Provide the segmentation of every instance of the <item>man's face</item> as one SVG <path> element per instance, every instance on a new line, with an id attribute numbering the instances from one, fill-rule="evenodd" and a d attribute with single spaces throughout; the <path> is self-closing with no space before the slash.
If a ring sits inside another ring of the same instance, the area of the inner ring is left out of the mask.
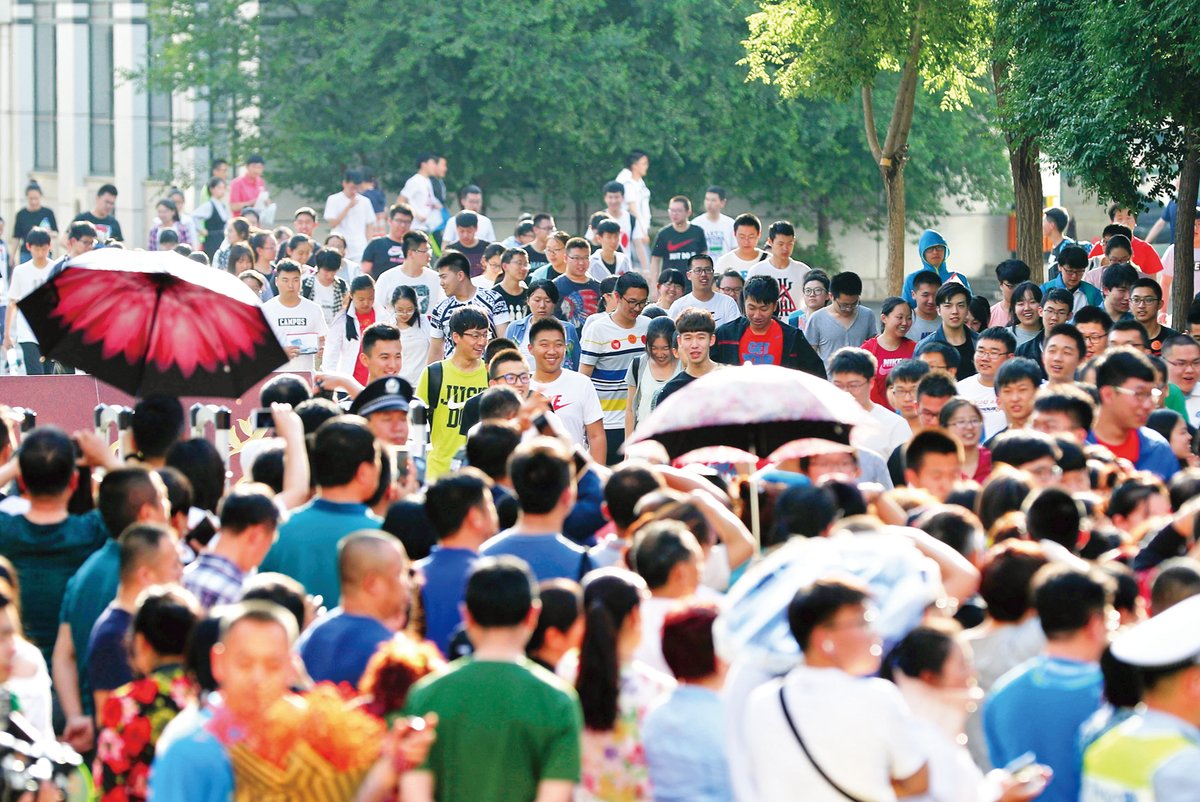
<path id="1" fill-rule="evenodd" d="M 774 258 L 781 261 L 786 259 L 790 260 L 795 244 L 795 237 L 779 234 L 772 239 L 768 241 L 768 246 Z"/>
<path id="2" fill-rule="evenodd" d="M 347 181 L 343 181 L 342 184 L 344 194 L 349 198 L 353 199 L 359 193 L 359 184 L 354 182 Z"/>
<path id="3" fill-rule="evenodd" d="M 1161 306 L 1161 301 L 1150 287 L 1139 287 L 1130 291 L 1130 306 L 1134 319 L 1146 326 L 1157 321 L 1158 312 Z"/>
<path id="4" fill-rule="evenodd" d="M 246 168 L 247 173 L 256 178 L 261 178 L 265 170 L 265 164 L 261 162 L 250 164 Z"/>
<path id="5" fill-rule="evenodd" d="M 941 410 L 950 399 L 950 396 L 940 397 L 921 395 L 917 397 L 918 419 L 922 428 L 930 428 L 939 426 L 939 418 Z"/>
<path id="6" fill-rule="evenodd" d="M 459 241 L 463 246 L 472 247 L 477 243 L 477 226 L 465 226 L 458 227 Z"/>
<path id="7" fill-rule="evenodd" d="M 513 256 L 507 264 L 502 265 L 502 269 L 506 275 L 512 277 L 514 281 L 520 282 L 524 281 L 528 274 L 529 270 L 529 265 L 528 258 L 523 254 Z"/>
<path id="8" fill-rule="evenodd" d="M 544 252 L 548 260 L 557 272 L 561 273 L 565 271 L 565 245 L 556 239 L 548 239 Z"/>
<path id="9" fill-rule="evenodd" d="M 579 282 L 587 281 L 588 265 L 590 254 L 590 249 L 586 248 L 577 247 L 567 251 L 566 262 L 566 268 L 568 276 L 574 281 Z"/>
<path id="10" fill-rule="evenodd" d="M 1035 410 L 1031 416 L 1030 427 L 1034 430 L 1052 436 L 1068 436 L 1078 440 L 1078 430 L 1072 417 L 1067 412 L 1055 411 Z"/>
<path id="11" fill-rule="evenodd" d="M 296 216 L 293 222 L 296 233 L 300 233 L 311 237 L 316 228 L 316 219 L 305 213 Z"/>
<path id="12" fill-rule="evenodd" d="M 919 469 L 906 471 L 910 478 L 909 485 L 927 490 L 940 502 L 944 502 L 952 490 L 955 483 L 961 479 L 963 466 L 957 454 L 925 454 Z"/>
<path id="13" fill-rule="evenodd" d="M 833 307 L 839 314 L 845 317 L 853 317 L 857 312 L 861 296 L 855 295 L 843 295 L 833 295 Z"/>
<path id="14" fill-rule="evenodd" d="M 624 194 L 617 192 L 606 192 L 604 195 L 604 202 L 607 209 L 612 215 L 620 215 L 624 204 Z"/>
<path id="15" fill-rule="evenodd" d="M 301 278 L 299 272 L 283 272 L 276 275 L 276 285 L 280 298 L 286 300 L 294 300 L 299 297 L 301 284 Z"/>
<path id="16" fill-rule="evenodd" d="M 1076 324 L 1077 329 L 1083 334 L 1087 349 L 1085 359 L 1090 359 L 1107 349 L 1108 343 L 1108 334 L 1100 323 L 1092 322 Z"/>
<path id="17" fill-rule="evenodd" d="M 380 605 L 380 611 L 385 619 L 395 619 L 407 615 L 410 605 L 410 591 L 409 564 L 403 552 L 398 547 L 389 550 L 379 565 L 379 580 L 375 584 L 376 595 Z M 484 496 L 490 498 L 490 493 Z"/>
<path id="18" fill-rule="evenodd" d="M 1168 367 L 1169 381 L 1178 386 L 1186 395 L 1191 393 L 1200 377 L 1200 345 L 1173 346 L 1164 356 Z"/>
<path id="19" fill-rule="evenodd" d="M 460 334 L 452 333 L 451 337 L 456 349 L 466 349 L 464 353 L 480 360 L 488 342 L 489 333 L 488 329 L 472 329 Z"/>
<path id="20" fill-rule="evenodd" d="M 822 308 L 828 303 L 830 295 L 824 283 L 820 281 L 815 280 L 804 283 L 803 287 L 804 303 L 807 311 L 812 312 Z"/>
<path id="21" fill-rule="evenodd" d="M 690 364 L 701 364 L 707 361 L 710 349 L 715 340 L 714 336 L 707 332 L 685 332 L 678 335 L 678 350 L 680 354 L 680 358 Z"/>
<path id="22" fill-rule="evenodd" d="M 1130 288 L 1126 286 L 1119 286 L 1104 290 L 1105 301 L 1110 310 L 1123 314 L 1129 311 L 1130 307 Z"/>
<path id="23" fill-rule="evenodd" d="M 1005 414 L 1011 426 L 1021 426 L 1027 421 L 1032 413 L 1034 400 L 1037 390 L 1036 386 L 1030 379 L 1023 379 L 1006 385 L 997 392 L 997 402 L 999 407 Z"/>
<path id="24" fill-rule="evenodd" d="M 389 238 L 398 242 L 410 231 L 412 222 L 412 217 L 402 212 L 398 212 L 389 219 Z"/>
<path id="25" fill-rule="evenodd" d="M 524 361 L 514 360 L 495 364 L 495 378 L 489 380 L 489 386 L 497 386 L 502 385 L 507 386 L 516 392 L 523 400 L 528 397 L 530 390 L 530 372 Z M 561 366 L 562 357 L 560 355 L 559 362 Z M 563 350 L 565 355 L 565 344 Z M 556 371 L 547 371 L 552 373 Z"/>
<path id="26" fill-rule="evenodd" d="M 693 290 L 700 290 L 701 294 L 706 295 L 711 292 L 714 279 L 714 269 L 712 260 L 697 258 L 693 263 L 689 271 L 689 275 L 693 285 Z"/>
<path id="27" fill-rule="evenodd" d="M 945 259 L 946 249 L 944 245 L 935 245 L 926 249 L 923 254 L 925 262 L 936 269 L 942 265 Z"/>
<path id="28" fill-rule="evenodd" d="M 1043 216 L 1042 227 L 1043 233 L 1043 237 L 1051 237 L 1057 230 L 1057 228 L 1053 222 L 1047 217 Z"/>
<path id="29" fill-rule="evenodd" d="M 1109 343 L 1110 347 L 1116 347 L 1127 346 L 1141 352 L 1146 352 L 1144 340 L 1141 334 L 1137 331 L 1119 330 L 1112 330 L 1109 336 Z"/>
<path id="30" fill-rule="evenodd" d="M 539 289 L 529 295 L 528 300 L 532 316 L 536 319 L 546 318 L 552 316 L 555 310 L 555 304 L 544 290 Z"/>
<path id="31" fill-rule="evenodd" d="M 1061 334 L 1051 337 L 1045 344 L 1043 350 L 1043 366 L 1051 383 L 1074 383 L 1075 373 L 1082 359 L 1077 344 L 1073 338 Z"/>
<path id="32" fill-rule="evenodd" d="M 624 293 L 619 299 L 619 304 L 618 308 L 624 316 L 630 319 L 636 319 L 644 309 L 648 301 L 648 291 L 641 288 L 631 288 Z"/>
<path id="33" fill-rule="evenodd" d="M 671 304 L 683 295 L 683 286 L 671 282 L 658 284 L 658 302 L 661 307 L 665 309 L 669 309 Z"/>
<path id="34" fill-rule="evenodd" d="M 229 166 L 228 163 L 220 163 L 212 171 L 212 177 L 220 178 L 224 180 L 228 179 Z"/>
<path id="35" fill-rule="evenodd" d="M 933 351 L 928 351 L 919 355 L 917 358 L 926 364 L 932 369 L 945 371 L 953 375 L 957 372 L 950 369 L 943 354 Z"/>
<path id="36" fill-rule="evenodd" d="M 866 407 L 869 401 L 871 381 L 860 375 L 851 373 L 836 373 L 831 375 L 830 380 L 835 387 L 849 393 L 861 406 Z"/>
<path id="37" fill-rule="evenodd" d="M 375 437 L 380 441 L 388 445 L 402 446 L 407 443 L 409 435 L 409 421 L 408 412 L 401 410 L 386 410 L 373 413 L 368 418 L 368 426 Z"/>
<path id="38" fill-rule="evenodd" d="M 530 351 L 534 358 L 539 372 L 545 374 L 556 375 L 561 369 L 566 350 L 565 340 L 561 334 L 555 331 L 541 331 L 530 344 Z"/>
<path id="39" fill-rule="evenodd" d="M 1005 344 L 996 340 L 980 339 L 974 355 L 975 367 L 980 376 L 991 381 L 995 376 L 1000 367 L 1012 356 L 1012 352 L 1008 350 Z"/>
<path id="40" fill-rule="evenodd" d="M 418 271 L 428 266 L 431 259 L 431 245 L 427 242 L 421 242 L 416 247 L 411 249 L 405 258 L 406 266 L 410 263 Z"/>
<path id="41" fill-rule="evenodd" d="M 49 257 L 51 250 L 51 244 L 46 244 L 44 245 L 29 245 L 28 248 L 34 260 L 39 263 L 46 261 Z"/>
<path id="42" fill-rule="evenodd" d="M 813 483 L 819 482 L 828 477 L 840 477 L 852 480 L 856 479 L 860 473 L 859 468 L 853 455 L 849 453 L 818 454 L 808 459 L 806 474 Z"/>
<path id="43" fill-rule="evenodd" d="M 149 576 L 153 584 L 167 584 L 179 582 L 183 575 L 183 565 L 176 544 L 175 537 L 172 535 L 159 538 L 159 546 L 154 560 L 149 567 Z"/>
<path id="44" fill-rule="evenodd" d="M 1195 341 L 1200 342 L 1200 323 L 1188 323 L 1187 328 L 1187 334 Z"/>
<path id="45" fill-rule="evenodd" d="M 458 292 L 461 286 L 466 280 L 464 274 L 447 266 L 437 269 L 440 285 L 447 296 L 454 295 Z"/>
<path id="46" fill-rule="evenodd" d="M 553 219 L 543 219 L 535 225 L 534 229 L 535 237 L 535 241 L 539 246 L 543 246 L 544 251 L 549 235 L 554 232 L 556 227 Z"/>
<path id="47" fill-rule="evenodd" d="M 6 683 L 12 676 L 16 650 L 17 623 L 15 609 L 11 603 L 0 611 L 0 683 Z"/>
<path id="48" fill-rule="evenodd" d="M 926 319 L 932 319 L 937 313 L 936 294 L 938 286 L 927 284 L 922 284 L 914 288 L 914 297 L 916 304 L 916 310 L 920 315 Z"/>
<path id="49" fill-rule="evenodd" d="M 706 192 L 704 198 L 704 204 L 706 213 L 711 216 L 718 216 L 723 210 L 727 201 L 720 198 L 716 193 Z"/>
<path id="50" fill-rule="evenodd" d="M 723 276 L 720 281 L 719 288 L 721 292 L 731 298 L 736 302 L 740 301 L 744 284 L 740 278 L 729 276 Z"/>
<path id="51" fill-rule="evenodd" d="M 607 232 L 605 233 L 599 233 L 596 238 L 597 243 L 603 248 L 609 251 L 614 251 L 620 244 L 620 232 Z"/>
<path id="52" fill-rule="evenodd" d="M 237 717 L 244 720 L 257 720 L 275 703 L 287 693 L 294 677 L 290 646 L 285 630 L 277 623 L 242 619 L 229 630 L 223 642 L 214 646 L 212 653 L 212 671 L 221 691 L 224 704 Z"/>
<path id="53" fill-rule="evenodd" d="M 448 163 L 446 157 L 442 157 L 437 160 L 436 169 L 436 173 L 439 178 L 444 178 L 448 171 Z"/>
<path id="54" fill-rule="evenodd" d="M 1130 209 L 1125 208 L 1115 210 L 1112 222 L 1116 224 L 1127 226 L 1131 231 L 1136 228 L 1137 221 L 1135 216 Z"/>
<path id="55" fill-rule="evenodd" d="M 896 380 L 886 391 L 889 403 L 901 416 L 910 421 L 918 417 L 918 408 L 916 398 L 916 382 Z"/>
<path id="56" fill-rule="evenodd" d="M 116 196 L 108 193 L 98 195 L 96 203 L 96 211 L 98 217 L 106 217 L 112 214 L 116 204 Z"/>
<path id="57" fill-rule="evenodd" d="M 1086 268 L 1060 265 L 1060 272 L 1062 276 L 1064 285 L 1067 289 L 1072 290 L 1076 289 L 1080 285 Z"/>
<path id="58" fill-rule="evenodd" d="M 478 213 L 482 211 L 482 193 L 467 193 L 461 200 L 461 204 L 463 209 Z"/>
<path id="59" fill-rule="evenodd" d="M 1071 310 L 1069 306 L 1058 301 L 1046 301 L 1042 307 L 1041 316 L 1044 330 L 1047 332 L 1055 326 L 1066 322 L 1070 318 Z"/>
<path id="60" fill-rule="evenodd" d="M 69 253 L 72 257 L 76 257 L 88 252 L 94 248 L 95 242 L 95 238 L 89 235 L 76 239 L 71 239 L 68 243 L 68 249 Z"/>
<path id="61" fill-rule="evenodd" d="M 682 226 L 686 224 L 689 212 L 687 206 L 680 202 L 673 202 L 669 204 L 668 212 L 669 217 L 673 225 L 677 227 Z"/>
<path id="62" fill-rule="evenodd" d="M 756 248 L 761 234 L 760 230 L 748 225 L 742 225 L 735 228 L 735 232 L 734 236 L 739 248 L 747 251 Z"/>
<path id="63" fill-rule="evenodd" d="M 953 294 L 937 307 L 944 327 L 954 329 L 959 329 L 964 325 L 968 309 L 968 298 L 961 294 Z"/>
<path id="64" fill-rule="evenodd" d="M 364 349 L 359 358 L 367 368 L 369 381 L 386 376 L 396 376 L 400 374 L 402 363 L 402 349 L 401 340 L 377 340 L 371 348 L 369 353 Z"/>
<path id="65" fill-rule="evenodd" d="M 1156 409 L 1159 392 L 1152 382 L 1130 378 L 1118 387 L 1101 387 L 1102 409 L 1111 413 L 1113 419 L 1122 429 L 1131 430 L 1145 426 L 1149 416 Z"/>
<path id="66" fill-rule="evenodd" d="M 768 327 L 774 318 L 778 303 L 762 303 L 748 296 L 745 300 L 745 314 L 753 330 L 761 333 Z"/>

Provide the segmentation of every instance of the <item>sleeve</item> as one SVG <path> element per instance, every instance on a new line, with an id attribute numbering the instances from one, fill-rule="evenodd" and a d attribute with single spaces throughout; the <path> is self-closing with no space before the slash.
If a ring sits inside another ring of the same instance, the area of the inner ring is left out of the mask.
<path id="1" fill-rule="evenodd" d="M 118 221 L 117 222 L 114 217 L 112 227 L 111 236 L 115 239 L 123 242 L 124 239 L 121 227 Z"/>
<path id="2" fill-rule="evenodd" d="M 820 324 L 818 320 L 818 325 L 812 325 L 814 321 L 815 317 L 808 320 L 803 331 L 803 335 L 814 349 L 819 349 L 820 343 Z"/>
<path id="3" fill-rule="evenodd" d="M 323 213 L 323 219 L 326 221 L 332 221 L 337 216 L 340 211 L 337 207 L 336 194 L 328 196 Z"/>
<path id="4" fill-rule="evenodd" d="M 16 304 L 24 295 L 23 286 L 24 284 L 23 277 L 26 271 L 23 270 L 23 265 L 19 265 L 13 270 L 9 285 L 7 295 L 8 302 Z"/>
<path id="5" fill-rule="evenodd" d="M 364 250 L 362 254 L 361 260 L 363 264 L 370 263 L 372 264 L 371 272 L 374 272 L 374 265 L 377 257 L 374 254 L 378 244 L 383 241 L 380 237 L 370 241 Z M 364 272 L 368 271 L 364 266 Z"/>
<path id="6" fill-rule="evenodd" d="M 564 361 L 566 369 L 575 370 L 579 370 L 580 354 L 580 339 L 578 329 L 572 324 L 568 323 L 566 326 L 567 332 L 567 353 Z"/>
<path id="7" fill-rule="evenodd" d="M 345 335 L 345 316 L 340 314 L 334 318 L 327 334 L 322 369 L 327 370 L 340 371 L 344 348 L 347 343 Z"/>
<path id="8" fill-rule="evenodd" d="M 502 296 L 498 293 L 484 289 L 481 293 L 486 292 L 489 306 L 492 312 L 493 321 L 496 326 L 505 325 L 511 322 L 512 319 L 510 311 Z"/>
<path id="9" fill-rule="evenodd" d="M 886 700 L 885 708 L 887 712 L 883 734 L 890 751 L 891 775 L 895 778 L 908 778 L 918 771 L 928 762 L 929 756 L 915 736 L 911 713 L 896 688 L 888 684 L 886 680 L 875 680 L 871 682 Z"/>
<path id="10" fill-rule="evenodd" d="M 565 780 L 576 783 L 580 782 L 581 774 L 582 731 L 583 727 L 582 713 L 577 697 L 572 693 L 569 701 L 563 708 L 559 725 L 546 739 L 541 759 L 542 773 L 538 780 Z"/>
<path id="11" fill-rule="evenodd" d="M 600 343 L 594 341 L 595 330 L 602 316 L 592 316 L 584 325 L 580 343 L 580 355 L 579 364 L 584 365 L 597 365 L 600 356 L 599 349 Z"/>
<path id="12" fill-rule="evenodd" d="M 445 308 L 446 304 L 444 300 L 439 302 L 432 308 L 430 314 L 430 331 L 431 339 L 437 339 L 442 340 L 446 339 L 446 334 L 443 329 L 445 322 Z"/>
<path id="13" fill-rule="evenodd" d="M 584 390 L 585 395 L 584 399 L 583 418 L 585 425 L 589 425 L 603 418 L 603 411 L 601 407 L 597 391 L 591 382 L 587 381 Z"/>
<path id="14" fill-rule="evenodd" d="M 111 691 L 122 686 L 132 678 L 128 666 L 128 653 L 125 649 L 122 641 L 109 638 L 93 639 L 89 644 L 86 667 L 86 675 L 92 689 L 100 691 Z"/>
<path id="15" fill-rule="evenodd" d="M 665 229 L 657 234 L 654 241 L 651 253 L 651 256 L 666 257 L 667 253 L 665 231 Z"/>
<path id="16" fill-rule="evenodd" d="M 26 221 L 27 215 L 18 212 L 15 219 L 12 231 L 12 235 L 14 239 L 24 239 L 29 230 Z"/>

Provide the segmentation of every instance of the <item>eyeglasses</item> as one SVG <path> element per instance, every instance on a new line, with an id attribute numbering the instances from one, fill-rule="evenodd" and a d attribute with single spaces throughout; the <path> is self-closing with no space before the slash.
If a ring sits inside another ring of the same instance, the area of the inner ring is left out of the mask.
<path id="1" fill-rule="evenodd" d="M 426 254 L 431 254 L 431 248 L 427 247 L 423 248 L 419 248 L 415 249 L 415 253 Z"/>
<path id="2" fill-rule="evenodd" d="M 632 309 L 636 310 L 645 308 L 649 304 L 649 300 L 635 301 L 620 295 L 620 300 L 627 304 Z"/>
<path id="3" fill-rule="evenodd" d="M 1144 297 L 1132 297 L 1130 302 L 1134 305 L 1148 305 L 1157 304 L 1161 300 L 1153 296 L 1148 296 Z"/>
<path id="4" fill-rule="evenodd" d="M 1060 272 L 1064 274 L 1077 275 L 1082 275 L 1086 270 L 1083 268 L 1066 267 L 1060 266 Z"/>
<path id="5" fill-rule="evenodd" d="M 904 388 L 897 386 L 892 386 L 891 391 L 897 398 L 915 398 L 916 392 L 916 388 Z"/>
<path id="6" fill-rule="evenodd" d="M 584 255 L 576 254 L 577 255 L 568 256 L 567 259 L 568 261 L 577 262 L 586 262 L 590 259 L 588 255 Z"/>
<path id="7" fill-rule="evenodd" d="M 835 305 L 840 312 L 847 314 L 854 311 L 859 305 L 858 300 L 850 303 L 839 302 L 835 302 Z"/>
<path id="8" fill-rule="evenodd" d="M 861 391 L 869 383 L 863 379 L 858 381 L 850 382 L 832 382 L 835 387 L 846 392 L 854 392 Z"/>
<path id="9" fill-rule="evenodd" d="M 951 428 L 957 429 L 976 428 L 982 427 L 982 420 L 973 418 L 950 421 L 947 425 Z"/>
<path id="10" fill-rule="evenodd" d="M 1090 343 L 1094 343 L 1103 341 L 1107 339 L 1108 335 L 1106 334 L 1085 334 L 1084 337 L 1086 342 Z"/>
<path id="11" fill-rule="evenodd" d="M 523 373 L 506 373 L 496 377 L 497 380 L 502 380 L 509 385 L 528 385 L 531 379 L 531 375 L 527 372 Z"/>
<path id="12" fill-rule="evenodd" d="M 1200 369 L 1200 360 L 1167 360 L 1168 364 L 1171 366 L 1181 370 L 1186 369 Z"/>
<path id="13" fill-rule="evenodd" d="M 713 268 L 691 268 L 689 272 L 695 275 L 703 276 L 706 275 L 713 275 L 715 272 Z"/>
<path id="14" fill-rule="evenodd" d="M 816 288 L 807 288 L 803 289 L 803 295 L 810 297 L 817 297 L 824 294 L 828 291 L 822 287 Z"/>
<path id="15" fill-rule="evenodd" d="M 1046 466 L 1045 465 L 1032 468 L 1026 468 L 1027 471 L 1037 479 L 1044 482 L 1052 482 L 1058 479 L 1062 476 L 1062 471 L 1060 467 L 1056 465 Z"/>
<path id="16" fill-rule="evenodd" d="M 489 332 L 485 330 L 470 330 L 462 333 L 460 336 L 474 340 L 487 339 L 489 335 Z"/>
<path id="17" fill-rule="evenodd" d="M 988 349 L 977 349 L 975 353 L 977 357 L 983 357 L 989 359 L 995 359 L 1006 356 L 1011 354 L 1011 352 Z"/>
<path id="18" fill-rule="evenodd" d="M 1162 397 L 1162 393 L 1159 389 L 1139 390 L 1123 387 L 1114 387 L 1113 389 L 1117 392 L 1124 395 L 1135 398 L 1139 403 L 1144 403 L 1150 401 L 1156 402 Z"/>

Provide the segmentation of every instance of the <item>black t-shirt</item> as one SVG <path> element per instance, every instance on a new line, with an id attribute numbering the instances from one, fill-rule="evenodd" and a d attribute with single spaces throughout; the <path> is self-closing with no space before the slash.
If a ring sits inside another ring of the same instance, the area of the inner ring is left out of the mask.
<path id="1" fill-rule="evenodd" d="M 511 295 L 504 290 L 502 284 L 498 283 L 492 287 L 492 291 L 498 294 L 503 299 L 509 310 L 511 316 L 511 320 L 517 320 L 526 316 L 530 313 L 527 301 L 528 295 L 528 289 L 523 286 L 517 295 Z"/>
<path id="2" fill-rule="evenodd" d="M 697 379 L 686 372 L 681 371 L 665 383 L 656 396 L 653 402 L 653 407 L 656 408 L 671 395 L 687 386 Z"/>
<path id="3" fill-rule="evenodd" d="M 956 378 L 960 381 L 976 374 L 977 372 L 974 363 L 974 358 L 975 348 L 969 337 L 962 345 L 950 345 L 958 352 L 960 359 L 960 364 L 958 369 Z"/>
<path id="4" fill-rule="evenodd" d="M 404 259 L 402 244 L 385 236 L 371 240 L 363 251 L 362 262 L 371 264 L 370 275 L 377 280 L 387 270 L 403 265 Z"/>
<path id="5" fill-rule="evenodd" d="M 97 242 L 101 243 L 110 238 L 120 241 L 124 240 L 120 224 L 113 215 L 100 219 L 89 210 L 76 216 L 73 221 L 84 221 L 92 223 L 97 228 Z"/>
<path id="6" fill-rule="evenodd" d="M 660 230 L 655 239 L 651 255 L 663 258 L 663 268 L 675 268 L 686 274 L 688 269 L 688 261 L 694 254 L 707 252 L 707 238 L 703 229 L 693 223 L 682 233 L 675 230 L 673 226 L 668 226 Z"/>
<path id="7" fill-rule="evenodd" d="M 54 212 L 48 208 L 44 207 L 35 212 L 23 208 L 15 215 L 12 233 L 12 237 L 22 239 L 21 249 L 18 258 L 18 263 L 25 261 L 31 255 L 24 241 L 26 236 L 31 229 L 39 226 L 55 233 L 58 229 Z"/>
<path id="8" fill-rule="evenodd" d="M 544 252 L 538 251 L 532 242 L 523 246 L 523 250 L 528 254 L 529 270 L 531 273 L 542 266 L 548 263 L 548 259 Z"/>
<path id="9" fill-rule="evenodd" d="M 1150 345 L 1151 355 L 1157 357 L 1162 357 L 1162 344 L 1173 337 L 1181 335 L 1183 333 L 1162 325 L 1161 330 L 1157 337 L 1151 338 Z"/>
<path id="10" fill-rule="evenodd" d="M 472 278 L 482 275 L 484 271 L 482 264 L 483 252 L 490 243 L 483 240 L 477 240 L 474 246 L 468 247 L 457 241 L 445 247 L 445 251 L 456 251 L 466 256 L 470 262 Z"/>

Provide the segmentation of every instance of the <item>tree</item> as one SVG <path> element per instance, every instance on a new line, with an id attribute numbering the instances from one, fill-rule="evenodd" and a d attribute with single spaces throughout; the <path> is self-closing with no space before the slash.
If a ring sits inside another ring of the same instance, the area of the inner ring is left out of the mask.
<path id="1" fill-rule="evenodd" d="M 977 80 L 986 70 L 992 9 L 987 0 L 785 0 L 766 4 L 748 19 L 750 35 L 745 43 L 750 76 L 776 85 L 786 98 L 801 95 L 846 99 L 857 93 L 861 96 L 866 138 L 886 192 L 888 215 L 888 286 L 899 292 L 904 272 L 903 253 L 906 218 L 904 171 L 909 158 L 909 139 L 919 81 L 927 91 L 939 93 L 945 108 L 960 108 L 969 103 L 971 90 L 980 90 Z M 876 120 L 876 88 L 882 72 L 899 72 L 899 84 L 882 139 Z"/>
<path id="2" fill-rule="evenodd" d="M 1014 130 L 1040 134 L 1048 158 L 1100 196 L 1135 207 L 1145 207 L 1141 187 L 1149 182 L 1149 198 L 1167 198 L 1177 176 L 1173 322 L 1182 325 L 1193 297 L 1192 233 L 1200 176 L 1200 65 L 1194 57 L 1200 50 L 1200 33 L 1194 24 L 1194 7 L 1172 0 L 1080 0 L 1068 15 L 1054 0 L 1008 0 L 1014 57 L 1008 119 Z"/>

